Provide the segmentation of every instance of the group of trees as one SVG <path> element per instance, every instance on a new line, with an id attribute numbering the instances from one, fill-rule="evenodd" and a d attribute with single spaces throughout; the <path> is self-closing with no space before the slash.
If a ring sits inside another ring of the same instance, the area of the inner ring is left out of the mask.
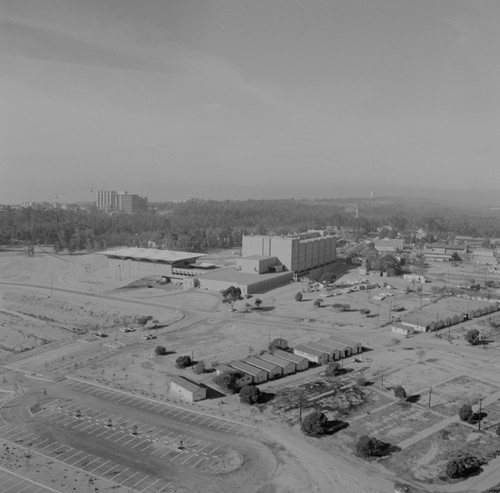
<path id="1" fill-rule="evenodd" d="M 216 248 L 231 248 L 240 246 L 242 234 L 285 234 L 326 227 L 330 225 L 349 228 L 361 235 L 376 232 L 378 228 L 388 225 L 392 228 L 382 229 L 379 235 L 391 237 L 404 232 L 408 241 L 417 240 L 408 229 L 424 228 L 429 235 L 421 241 L 447 241 L 450 234 L 481 236 L 489 238 L 500 237 L 500 222 L 497 215 L 480 211 L 471 212 L 423 202 L 417 205 L 392 199 L 383 202 L 369 201 L 359 204 L 361 216 L 356 218 L 348 208 L 349 200 L 272 200 L 218 201 L 193 199 L 182 203 L 169 203 L 150 211 L 136 214 L 108 214 L 95 208 L 65 210 L 56 208 L 48 209 L 32 207 L 19 209 L 10 207 L 3 208 L 0 215 L 0 244 L 51 244 L 56 251 L 95 251 L 119 245 L 144 247 L 151 241 L 164 248 L 188 251 L 205 251 Z"/>

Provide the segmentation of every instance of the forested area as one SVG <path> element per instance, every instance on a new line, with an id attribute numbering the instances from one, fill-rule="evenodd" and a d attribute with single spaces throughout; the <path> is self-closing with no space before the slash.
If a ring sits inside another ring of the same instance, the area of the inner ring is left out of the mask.
<path id="1" fill-rule="evenodd" d="M 242 234 L 285 234 L 329 227 L 347 227 L 361 236 L 375 232 L 382 226 L 389 226 L 381 233 L 390 232 L 393 237 L 399 232 L 409 232 L 422 228 L 439 240 L 446 239 L 448 233 L 495 238 L 500 238 L 500 215 L 498 211 L 467 211 L 439 205 L 420 203 L 417 208 L 414 203 L 391 200 L 357 203 L 353 199 L 323 201 L 271 200 L 220 201 L 194 199 L 181 203 L 170 203 L 167 210 L 156 210 L 140 214 L 108 214 L 95 208 L 88 210 L 72 210 L 5 207 L 0 214 L 0 244 L 53 245 L 55 251 L 96 251 L 116 246 L 147 247 L 149 242 L 154 242 L 158 247 L 176 250 L 204 252 L 216 248 L 231 248 L 240 246 Z M 359 218 L 355 214 L 353 205 L 359 208 Z"/>

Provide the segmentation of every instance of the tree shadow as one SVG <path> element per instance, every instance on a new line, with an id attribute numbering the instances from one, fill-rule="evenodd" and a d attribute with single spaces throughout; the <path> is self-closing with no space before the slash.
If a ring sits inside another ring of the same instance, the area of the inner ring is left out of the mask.
<path id="1" fill-rule="evenodd" d="M 470 418 L 468 419 L 468 423 L 473 424 L 479 423 L 477 422 L 480 420 L 482 420 L 488 416 L 488 413 L 484 412 L 478 413 L 480 412 L 474 412 Z"/>
<path id="2" fill-rule="evenodd" d="M 340 420 L 337 419 L 333 420 L 329 420 L 327 423 L 327 428 L 325 432 L 325 435 L 332 435 L 348 427 L 350 423 Z"/>
<path id="3" fill-rule="evenodd" d="M 260 307 L 252 307 L 251 310 L 253 311 L 262 312 L 266 312 L 274 310 L 276 308 L 273 306 L 262 306 Z"/>
<path id="4" fill-rule="evenodd" d="M 415 403 L 420 401 L 421 397 L 422 396 L 418 394 L 414 394 L 414 395 L 409 396 L 406 398 L 406 402 L 411 403 Z"/>
<path id="5" fill-rule="evenodd" d="M 269 392 L 265 392 L 261 391 L 259 403 L 262 404 L 266 404 L 271 401 L 275 398 L 276 394 Z"/>

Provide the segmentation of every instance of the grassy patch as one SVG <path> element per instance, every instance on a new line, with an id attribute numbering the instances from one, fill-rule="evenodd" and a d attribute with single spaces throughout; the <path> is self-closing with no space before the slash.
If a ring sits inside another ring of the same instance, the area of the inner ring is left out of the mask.
<path id="1" fill-rule="evenodd" d="M 394 472 L 400 477 L 410 477 L 415 480 L 439 484 L 451 482 L 444 475 L 446 464 L 452 458 L 460 454 L 468 453 L 487 463 L 500 453 L 500 442 L 498 438 L 486 433 L 479 433 L 469 426 L 459 423 L 455 423 L 428 437 L 382 461 L 383 465 Z"/>

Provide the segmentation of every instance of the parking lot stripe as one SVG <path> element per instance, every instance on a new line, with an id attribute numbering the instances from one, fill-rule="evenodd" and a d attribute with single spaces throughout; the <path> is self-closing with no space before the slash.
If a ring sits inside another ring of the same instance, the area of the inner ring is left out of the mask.
<path id="1" fill-rule="evenodd" d="M 162 480 L 158 479 L 151 484 L 141 491 L 141 493 L 144 493 L 151 488 L 161 481 Z"/>
<path id="2" fill-rule="evenodd" d="M 64 459 L 64 462 L 68 462 L 69 461 L 78 455 L 84 452 L 81 452 L 83 451 L 77 450 L 74 454 Z M 74 448 L 73 450 L 75 450 Z"/>
<path id="3" fill-rule="evenodd" d="M 90 469 L 90 465 L 99 460 L 101 460 L 101 458 L 99 457 L 95 457 L 92 461 L 88 463 L 84 466 L 82 466 L 82 468 L 86 468 Z"/>
<path id="4" fill-rule="evenodd" d="M 105 472 L 100 475 L 105 476 L 107 475 L 105 474 L 111 473 L 114 469 L 118 468 L 118 469 L 122 466 L 120 466 L 116 464 L 114 464 L 113 467 L 112 467 Z"/>
<path id="5" fill-rule="evenodd" d="M 208 453 L 211 455 L 213 455 L 215 452 L 216 451 L 220 448 L 220 445 L 218 446 L 210 452 Z"/>
<path id="6" fill-rule="evenodd" d="M 89 472 L 94 473 L 98 470 L 102 468 L 111 462 L 112 461 L 108 460 L 101 464 L 100 464 Z"/>
<path id="7" fill-rule="evenodd" d="M 56 442 L 51 442 L 50 444 L 40 449 L 40 451 L 46 452 L 49 448 L 51 448 L 55 445 L 60 445 Z"/>
<path id="8" fill-rule="evenodd" d="M 129 467 L 125 467 L 125 469 L 117 474 L 114 474 L 113 477 L 113 481 L 115 481 L 117 477 L 118 477 L 131 469 L 127 468 Z M 129 477 L 123 481 L 128 481 L 128 480 L 130 477 L 129 475 Z M 116 481 L 120 483 L 122 482 L 122 480 Z"/>
<path id="9" fill-rule="evenodd" d="M 142 475 L 145 477 L 143 477 L 133 484 L 132 487 L 134 489 L 141 483 L 148 479 L 151 476 L 146 475 Z"/>
<path id="10" fill-rule="evenodd" d="M 95 456 L 91 454 L 88 454 L 84 456 L 76 461 L 73 465 L 75 467 L 82 468 L 86 465 L 90 464 L 92 462 L 89 462 L 85 463 L 86 460 Z M 82 462 L 81 466 L 77 466 L 78 462 Z"/>
<path id="11" fill-rule="evenodd" d="M 181 461 L 181 465 L 183 465 L 187 462 L 194 457 L 196 457 L 198 456 L 188 455 L 186 459 L 183 461 Z"/>
<path id="12" fill-rule="evenodd" d="M 205 460 L 207 460 L 209 459 L 205 457 L 201 457 L 198 461 L 191 466 L 193 468 L 197 467 L 199 464 Z"/>

